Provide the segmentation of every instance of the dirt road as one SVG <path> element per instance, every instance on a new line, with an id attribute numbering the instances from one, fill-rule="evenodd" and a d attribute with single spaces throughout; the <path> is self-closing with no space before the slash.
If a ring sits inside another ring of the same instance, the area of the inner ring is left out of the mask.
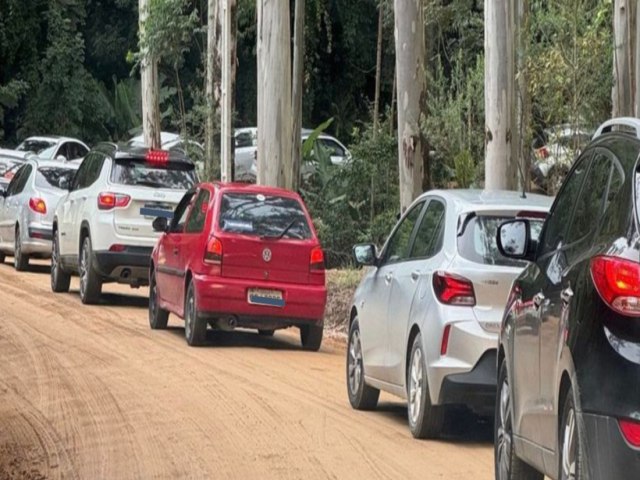
<path id="1" fill-rule="evenodd" d="M 184 340 L 183 323 L 171 317 L 169 331 L 150 331 L 147 321 L 145 292 L 107 285 L 104 305 L 90 307 L 81 305 L 74 280 L 71 294 L 55 295 L 50 291 L 48 269 L 43 263 L 30 273 L 18 274 L 8 264 L 0 266 L 0 479 L 29 478 L 126 479 L 185 478 L 232 479 L 400 478 L 480 480 L 493 478 L 491 427 L 465 415 L 453 419 L 447 441 L 413 441 L 406 423 L 406 408 L 393 397 L 382 396 L 378 412 L 357 413 L 349 407 L 344 384 L 344 351 L 339 343 L 327 342 L 318 354 L 301 351 L 296 331 L 278 333 L 272 338 L 262 338 L 251 332 L 209 333 L 209 346 L 189 349 Z"/>

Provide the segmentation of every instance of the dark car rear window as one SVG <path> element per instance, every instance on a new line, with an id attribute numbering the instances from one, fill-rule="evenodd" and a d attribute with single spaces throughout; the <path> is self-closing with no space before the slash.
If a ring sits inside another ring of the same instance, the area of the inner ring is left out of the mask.
<path id="1" fill-rule="evenodd" d="M 56 167 L 41 167 L 37 170 L 35 182 L 37 187 L 43 187 L 48 188 L 52 187 L 60 189 L 68 188 L 71 184 L 77 170 L 73 169 Z"/>
<path id="2" fill-rule="evenodd" d="M 466 259 L 478 263 L 487 265 L 510 266 L 521 267 L 526 265 L 526 262 L 507 258 L 500 254 L 497 245 L 497 230 L 501 223 L 515 217 L 503 216 L 475 216 L 466 222 L 463 230 L 459 233 L 457 244 L 459 254 Z M 535 219 L 529 219 L 531 227 L 532 240 L 537 241 L 541 232 L 544 220 L 540 217 Z"/>
<path id="3" fill-rule="evenodd" d="M 191 188 L 197 182 L 197 178 L 194 164 L 185 162 L 149 163 L 141 159 L 117 159 L 111 171 L 111 182 L 124 185 L 138 185 L 156 188 L 163 188 L 187 190 Z"/>
<path id="4" fill-rule="evenodd" d="M 219 223 L 220 228 L 226 232 L 240 233 L 246 235 L 273 237 L 281 235 L 283 231 L 287 230 L 282 238 L 308 239 L 312 236 L 310 228 L 302 206 L 298 200 L 286 197 L 251 193 L 228 193 L 223 195 Z"/>

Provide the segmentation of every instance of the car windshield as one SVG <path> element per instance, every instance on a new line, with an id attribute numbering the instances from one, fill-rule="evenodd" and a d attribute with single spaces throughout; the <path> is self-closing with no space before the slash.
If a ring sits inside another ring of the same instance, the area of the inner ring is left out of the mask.
<path id="1" fill-rule="evenodd" d="M 56 167 L 40 167 L 37 171 L 35 182 L 36 187 L 46 188 L 50 188 L 52 187 L 60 189 L 68 188 L 74 178 L 76 171 L 75 169 Z"/>
<path id="2" fill-rule="evenodd" d="M 15 150 L 21 151 L 25 151 L 34 153 L 40 156 L 46 156 L 46 150 L 51 149 L 48 153 L 50 157 L 53 153 L 53 149 L 50 147 L 55 147 L 56 142 L 51 140 L 37 139 L 27 139 L 18 146 Z"/>
<path id="3" fill-rule="evenodd" d="M 506 258 L 499 252 L 497 244 L 497 230 L 501 223 L 514 217 L 506 216 L 476 216 L 470 217 L 468 213 L 467 216 L 462 217 L 463 230 L 459 233 L 457 242 L 459 254 L 466 259 L 478 263 L 488 265 L 523 267 L 527 263 L 522 261 Z M 544 220 L 541 218 L 533 218 L 528 220 L 530 220 L 532 240 L 537 241 L 541 232 Z"/>
<path id="4" fill-rule="evenodd" d="M 298 239 L 309 239 L 312 235 L 307 219 L 301 204 L 297 199 L 273 195 L 268 195 L 252 193 L 228 193 L 223 195 L 219 222 L 219 226 L 223 231 L 248 235 L 266 237 L 278 237 Z"/>
<path id="5" fill-rule="evenodd" d="M 197 178 L 194 165 L 187 162 L 174 162 L 170 161 L 164 164 L 152 163 L 148 163 L 141 159 L 117 159 L 113 167 L 111 174 L 111 181 L 116 184 L 145 186 L 155 188 L 163 188 L 184 190 L 188 190 L 197 182 Z"/>

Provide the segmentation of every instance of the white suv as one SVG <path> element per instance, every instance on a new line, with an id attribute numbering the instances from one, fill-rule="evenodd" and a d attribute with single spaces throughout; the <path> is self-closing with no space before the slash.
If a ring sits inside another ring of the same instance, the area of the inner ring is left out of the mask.
<path id="1" fill-rule="evenodd" d="M 171 217 L 183 194 L 198 181 L 194 164 L 179 152 L 156 151 L 132 147 L 123 148 L 105 142 L 92 150 L 82 163 L 74 179 L 68 194 L 60 200 L 54 216 L 51 276 L 51 287 L 54 292 L 65 292 L 69 290 L 70 275 L 77 272 L 80 276 L 80 295 L 83 303 L 95 303 L 99 300 L 103 283 L 114 282 L 129 284 L 133 287 L 147 285 L 151 253 L 159 235 L 153 231 L 152 220 L 159 216 Z"/>

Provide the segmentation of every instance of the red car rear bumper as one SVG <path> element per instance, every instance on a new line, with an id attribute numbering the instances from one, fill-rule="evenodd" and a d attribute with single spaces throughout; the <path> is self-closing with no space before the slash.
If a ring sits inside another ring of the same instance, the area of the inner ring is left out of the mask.
<path id="1" fill-rule="evenodd" d="M 252 281 L 205 275 L 193 275 L 196 289 L 196 300 L 199 312 L 206 316 L 234 315 L 241 318 L 245 317 L 290 320 L 294 322 L 304 321 L 315 322 L 321 321 L 324 316 L 327 295 L 325 285 L 306 285 L 270 282 Z M 248 293 L 251 288 L 277 290 L 282 292 L 285 305 L 281 307 L 257 305 L 248 303 Z"/>

